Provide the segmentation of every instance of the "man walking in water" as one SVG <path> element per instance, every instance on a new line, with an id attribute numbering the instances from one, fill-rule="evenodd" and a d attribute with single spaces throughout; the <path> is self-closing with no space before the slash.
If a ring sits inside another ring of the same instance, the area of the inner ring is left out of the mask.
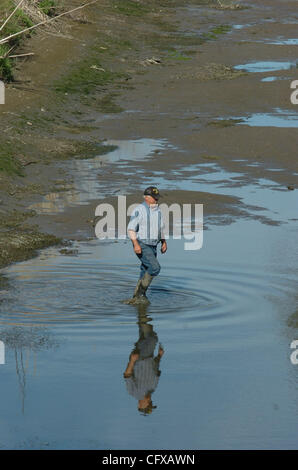
<path id="1" fill-rule="evenodd" d="M 130 303 L 136 303 L 148 300 L 146 296 L 146 292 L 154 277 L 158 275 L 160 271 L 160 265 L 157 259 L 157 245 L 161 241 L 161 253 L 167 252 L 167 244 L 163 232 L 164 225 L 161 212 L 158 203 L 160 195 L 159 191 L 155 186 L 150 186 L 144 190 L 144 202 L 136 207 L 133 212 L 127 230 L 130 238 L 133 244 L 134 251 L 141 262 L 140 273 L 140 277 L 134 292 L 133 298 L 128 301 Z"/>

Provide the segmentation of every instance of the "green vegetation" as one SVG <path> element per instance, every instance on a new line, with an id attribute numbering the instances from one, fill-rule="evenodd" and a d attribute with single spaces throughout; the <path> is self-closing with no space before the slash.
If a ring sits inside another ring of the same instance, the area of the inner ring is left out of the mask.
<path id="1" fill-rule="evenodd" d="M 136 3 L 136 2 L 132 0 L 128 0 L 122 1 L 124 0 L 117 1 L 119 0 L 114 0 L 112 3 L 113 8 L 118 12 L 127 16 L 132 16 L 139 17 L 143 16 L 150 11 L 148 7 L 146 7 L 140 3 Z"/>
<path id="2" fill-rule="evenodd" d="M 102 64 L 103 56 L 113 57 L 117 56 L 125 50 L 129 50 L 134 46 L 130 40 L 119 37 L 110 37 L 105 35 L 101 35 L 96 42 L 90 49 L 89 55 L 79 60 L 69 67 L 67 72 L 54 82 L 54 88 L 56 92 L 63 94 L 79 94 L 81 99 L 86 99 L 94 91 L 116 81 L 129 78 L 128 73 L 110 71 L 106 66 Z M 98 102 L 99 106 L 112 108 L 112 94 L 108 97 L 102 98 Z M 111 112 L 118 112 L 119 110 Z"/>
<path id="3" fill-rule="evenodd" d="M 176 60 L 190 60 L 190 57 L 188 57 L 182 53 L 177 50 L 172 50 L 174 51 L 169 52 L 169 58 L 172 58 Z"/>
<path id="4" fill-rule="evenodd" d="M 13 81 L 13 75 L 14 59 L 6 57 L 8 53 L 11 48 L 16 48 L 21 41 L 22 35 L 13 38 L 7 43 L 0 45 L 0 78 L 5 81 L 9 82 Z M 33 24 L 30 18 L 19 8 L 14 15 L 5 26 L 1 32 L 1 37 L 5 38 L 11 35 L 19 32 L 28 27 L 32 26 Z M 12 1 L 8 1 L 1 5 L 0 10 L 0 14 L 3 19 L 14 10 L 15 6 Z"/>
<path id="5" fill-rule="evenodd" d="M 56 9 L 58 5 L 58 2 L 55 0 L 40 0 L 38 6 L 43 12 L 44 13 L 49 16 L 55 16 Z"/>
<path id="6" fill-rule="evenodd" d="M 9 49 L 10 48 L 6 45 L 0 45 L 0 57 L 4 57 L 0 59 L 0 78 L 5 81 L 9 82 L 13 81 L 13 60 L 6 57 L 4 56 L 8 53 Z"/>
<path id="7" fill-rule="evenodd" d="M 22 173 L 20 165 L 17 162 L 14 157 L 15 153 L 15 144 L 10 143 L 12 142 L 7 142 L 3 139 L 1 139 L 0 146 L 0 173 L 4 172 L 9 175 L 17 175 L 22 176 Z"/>
<path id="8" fill-rule="evenodd" d="M 177 26 L 174 24 L 164 20 L 160 18 L 155 18 L 152 20 L 151 21 L 153 25 L 158 27 L 161 30 L 167 32 L 176 32 L 177 30 Z"/>
<path id="9" fill-rule="evenodd" d="M 13 71 L 16 60 L 7 56 L 13 49 L 13 54 L 15 54 L 15 50 L 22 42 L 25 37 L 29 37 L 36 32 L 33 29 L 10 39 L 7 43 L 0 45 L 0 79 L 11 83 L 14 79 Z M 7 23 L 1 32 L 0 38 L 5 38 L 14 34 L 19 33 L 25 29 L 34 25 L 34 23 L 30 17 L 19 7 Z M 0 13 L 1 20 L 2 25 L 5 20 L 13 11 L 16 5 L 12 0 L 1 0 Z M 56 0 L 41 0 L 37 6 L 47 15 L 54 16 L 58 3 Z M 32 11 L 34 11 L 34 6 L 32 6 Z"/>
<path id="10" fill-rule="evenodd" d="M 109 93 L 102 97 L 94 97 L 93 107 L 101 112 L 110 114 L 111 113 L 119 113 L 123 111 L 123 108 L 122 108 L 114 102 L 114 98 L 116 95 L 116 93 Z"/>
<path id="11" fill-rule="evenodd" d="M 114 150 L 118 147 L 114 145 L 105 145 L 101 143 L 88 141 L 78 141 L 76 142 L 72 142 L 68 149 L 60 153 L 55 156 L 56 159 L 65 160 L 70 158 L 74 158 L 80 160 L 89 159 L 99 155 L 104 155 Z"/>
<path id="12" fill-rule="evenodd" d="M 224 34 L 225 34 L 231 30 L 231 26 L 227 25 L 219 25 L 217 26 L 212 28 L 206 33 L 204 33 L 203 32 L 202 37 L 207 40 L 217 39 L 219 35 Z"/>
<path id="13" fill-rule="evenodd" d="M 69 71 L 54 83 L 54 89 L 58 92 L 66 94 L 73 94 L 78 93 L 88 95 L 95 89 L 100 86 L 103 86 L 115 80 L 115 79 L 125 77 L 125 74 L 104 69 L 99 61 L 97 57 L 91 57 L 93 56 L 81 60 L 72 66 Z"/>

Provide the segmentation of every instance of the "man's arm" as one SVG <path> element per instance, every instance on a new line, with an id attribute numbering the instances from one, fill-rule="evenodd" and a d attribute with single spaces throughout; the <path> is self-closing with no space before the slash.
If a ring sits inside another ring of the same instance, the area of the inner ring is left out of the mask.
<path id="1" fill-rule="evenodd" d="M 141 254 L 141 247 L 138 241 L 137 236 L 137 232 L 140 222 L 141 224 L 140 209 L 136 208 L 133 212 L 130 219 L 127 229 L 128 235 L 132 242 L 134 250 L 136 254 Z"/>
<path id="2" fill-rule="evenodd" d="M 159 377 L 161 373 L 159 369 L 159 365 L 162 357 L 164 353 L 164 350 L 161 344 L 160 343 L 157 356 L 154 359 L 154 361 L 156 365 L 157 370 L 157 374 Z"/>
<path id="3" fill-rule="evenodd" d="M 142 250 L 140 245 L 137 239 L 137 235 L 135 231 L 131 230 L 128 230 L 128 234 L 130 239 L 131 239 L 135 253 L 137 254 L 141 254 Z"/>
<path id="4" fill-rule="evenodd" d="M 130 358 L 129 356 L 129 361 L 127 365 L 126 369 L 124 373 L 124 378 L 126 378 L 130 377 L 133 373 L 133 371 L 135 363 L 139 358 L 139 354 L 135 353 L 131 353 Z"/>
<path id="5" fill-rule="evenodd" d="M 164 254 L 167 250 L 167 245 L 164 232 L 164 223 L 162 215 L 161 216 L 161 253 Z"/>

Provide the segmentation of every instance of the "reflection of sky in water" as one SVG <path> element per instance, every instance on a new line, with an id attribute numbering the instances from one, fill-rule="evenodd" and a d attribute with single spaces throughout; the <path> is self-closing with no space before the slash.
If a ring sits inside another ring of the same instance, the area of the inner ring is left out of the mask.
<path id="1" fill-rule="evenodd" d="M 271 76 L 269 77 L 265 77 L 261 79 L 261 82 L 270 82 L 280 80 L 290 80 L 290 78 L 288 77 L 281 77 Z"/>
<path id="2" fill-rule="evenodd" d="M 233 25 L 233 28 L 237 30 L 243 29 L 243 28 L 251 26 L 250 24 L 237 24 Z"/>
<path id="3" fill-rule="evenodd" d="M 290 128 L 294 128 L 298 127 L 298 113 L 291 110 L 284 110 L 277 108 L 271 113 L 255 113 L 249 116 L 233 116 L 228 118 L 242 120 L 242 122 L 237 122 L 236 125 L 245 125 L 261 127 L 275 127 Z M 228 119 L 226 118 L 221 118 L 217 120 L 219 121 L 222 119 Z"/>
<path id="4" fill-rule="evenodd" d="M 255 73 L 256 72 L 266 72 L 282 70 L 287 70 L 292 68 L 296 68 L 297 66 L 296 62 L 292 61 L 258 61 L 256 62 L 255 62 L 244 64 L 233 66 L 237 70 L 244 70 L 246 71 Z"/>
<path id="5" fill-rule="evenodd" d="M 298 200 L 296 191 L 289 191 L 283 188 L 276 182 L 264 178 L 256 179 L 255 183 L 246 184 L 244 175 L 240 173 L 223 171 L 217 164 L 210 164 L 210 172 L 202 171 L 201 165 L 196 165 L 190 166 L 175 172 L 176 178 L 169 182 L 166 178 L 155 177 L 156 184 L 165 189 L 175 189 L 205 192 L 210 192 L 214 194 L 232 196 L 241 198 L 242 202 L 247 205 L 258 206 L 261 210 L 256 210 L 250 209 L 251 212 L 260 215 L 267 216 L 276 221 L 286 221 L 290 218 L 294 218 L 298 216 Z"/>
<path id="6" fill-rule="evenodd" d="M 105 141 L 105 145 L 115 145 L 119 147 L 112 152 L 100 157 L 101 159 L 110 163 L 118 162 L 121 160 L 143 160 L 156 150 L 164 148 L 165 146 L 172 147 L 165 139 L 155 140 L 157 139 L 142 138 L 144 139 L 128 140 L 109 140 Z M 91 164 L 91 160 L 88 160 Z"/>
<path id="7" fill-rule="evenodd" d="M 53 192 L 45 196 L 41 203 L 32 204 L 30 208 L 43 213 L 53 213 L 62 212 L 68 206 L 72 206 L 86 204 L 91 200 L 98 199 L 107 194 L 110 196 L 121 189 L 129 187 L 130 183 L 124 178 L 120 188 L 119 183 L 115 192 L 115 188 L 111 190 L 111 185 L 104 189 L 100 181 L 100 170 L 107 164 L 117 162 L 117 167 L 122 166 L 119 162 L 143 160 L 153 154 L 155 150 L 161 150 L 164 148 L 176 148 L 169 144 L 166 139 L 140 139 L 138 140 L 109 140 L 105 141 L 105 145 L 118 145 L 117 149 L 104 155 L 100 155 L 91 159 L 79 160 L 75 160 L 61 164 L 61 167 L 67 167 L 67 171 L 71 170 L 73 178 L 73 189 L 61 192 Z M 134 173 L 126 173 L 127 176 Z M 127 165 L 123 163 L 124 168 Z"/>
<path id="8" fill-rule="evenodd" d="M 298 38 L 283 38 L 281 37 L 275 40 L 269 40 L 268 42 L 269 44 L 282 45 L 298 45 Z"/>
<path id="9" fill-rule="evenodd" d="M 255 113 L 248 117 L 241 117 L 244 121 L 237 124 L 238 125 L 243 125 L 267 127 L 298 128 L 298 113 L 291 111 L 287 111 L 279 109 L 276 109 L 274 113 Z"/>
<path id="10" fill-rule="evenodd" d="M 255 40 L 252 42 L 257 43 L 267 44 L 278 45 L 298 45 L 298 38 L 287 38 L 280 36 L 275 39 L 267 39 L 267 38 L 259 40 Z"/>
<path id="11" fill-rule="evenodd" d="M 189 166 L 178 170 L 174 170 L 169 174 L 162 171 L 152 171 L 155 183 L 161 187 L 170 190 L 175 189 L 205 192 L 217 194 L 229 195 L 241 198 L 244 204 L 258 206 L 260 210 L 249 209 L 253 214 L 268 216 L 274 220 L 286 220 L 297 216 L 294 209 L 297 205 L 297 191 L 283 191 L 278 184 L 268 179 L 256 179 L 254 183 L 248 184 L 244 174 L 239 172 L 230 172 L 222 170 L 216 163 L 209 162 Z M 74 189 L 70 191 L 53 193 L 47 195 L 42 203 L 33 205 L 30 207 L 41 212 L 57 213 L 63 211 L 65 207 L 86 204 L 91 200 L 99 199 L 104 195 L 115 196 L 124 190 L 128 194 L 132 189 L 131 181 L 125 176 L 133 174 L 130 167 L 127 172 L 124 170 L 128 167 L 124 164 L 123 182 L 117 184 L 117 189 L 111 190 L 111 184 L 103 186 L 100 178 L 101 156 L 95 159 L 81 160 L 66 163 L 73 165 L 72 169 L 74 184 Z M 110 156 L 116 161 L 130 158 L 132 160 L 144 158 L 153 150 L 162 146 L 161 141 L 148 140 L 136 147 L 136 141 L 110 141 L 106 143 L 120 146 L 115 157 L 113 152 L 104 156 L 105 160 L 109 161 Z M 146 177 L 141 173 L 142 185 L 152 184 L 152 176 Z M 247 167 L 258 167 L 260 162 L 247 162 Z M 243 162 L 243 159 L 233 160 Z M 283 171 L 277 169 L 271 171 Z"/>

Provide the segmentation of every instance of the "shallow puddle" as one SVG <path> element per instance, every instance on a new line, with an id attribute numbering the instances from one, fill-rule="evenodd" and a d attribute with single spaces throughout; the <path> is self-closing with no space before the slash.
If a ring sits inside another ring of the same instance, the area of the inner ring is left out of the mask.
<path id="1" fill-rule="evenodd" d="M 291 111 L 276 109 L 274 113 L 256 113 L 251 115 L 247 117 L 238 118 L 244 121 L 236 124 L 238 125 L 245 125 L 263 127 L 269 127 L 292 128 L 298 128 L 298 113 Z"/>
<path id="2" fill-rule="evenodd" d="M 274 76 L 270 77 L 265 77 L 261 79 L 261 82 L 270 82 L 280 80 L 290 80 L 290 78 L 288 77 L 279 77 Z"/>
<path id="3" fill-rule="evenodd" d="M 298 38 L 279 38 L 275 40 L 269 40 L 268 42 L 269 44 L 284 45 L 298 45 Z"/>
<path id="4" fill-rule="evenodd" d="M 133 140 L 106 140 L 104 144 L 117 146 L 118 148 L 104 155 L 100 155 L 91 159 L 79 160 L 74 160 L 70 162 L 65 162 L 60 165 L 61 169 L 65 169 L 73 176 L 72 188 L 65 191 L 54 191 L 46 195 L 41 202 L 32 204 L 29 208 L 35 210 L 39 213 L 44 213 L 53 214 L 63 212 L 67 207 L 87 204 L 92 200 L 100 199 L 104 197 L 128 188 L 130 185 L 124 177 L 121 183 L 117 185 L 117 189 L 111 189 L 110 180 L 105 184 L 99 180 L 101 171 L 108 164 L 117 164 L 118 169 L 122 163 L 126 166 L 126 162 L 143 160 L 161 151 L 166 148 L 175 148 L 165 139 L 135 139 Z"/>
<path id="5" fill-rule="evenodd" d="M 298 406 L 296 369 L 290 362 L 290 341 L 296 338 L 298 332 L 290 327 L 294 311 L 297 280 L 297 264 L 292 254 L 296 247 L 295 225 L 271 227 L 250 220 L 205 231 L 203 249 L 196 251 L 184 251 L 184 240 L 169 240 L 169 252 L 160 258 L 162 272 L 153 282 L 149 294 L 151 303 L 146 309 L 122 304 L 122 300 L 131 296 L 138 276 L 138 261 L 132 251 L 130 243 L 94 242 L 77 244 L 78 256 L 61 256 L 56 249 L 45 250 L 38 258 L 13 266 L 3 271 L 10 285 L 10 293 L 0 304 L 0 338 L 6 342 L 6 365 L 1 367 L 2 385 L 0 440 L 2 448 L 150 449 L 155 448 L 296 448 Z M 155 407 L 152 414 L 144 416 L 137 409 L 138 402 L 129 392 L 123 374 L 134 345 L 145 337 L 154 346 L 156 356 L 159 342 L 165 351 L 159 366 L 161 373 L 151 398 Z"/>
<path id="6" fill-rule="evenodd" d="M 245 125 L 261 127 L 270 127 L 293 128 L 298 128 L 298 113 L 291 110 L 287 110 L 276 108 L 273 112 L 269 113 L 255 113 L 248 116 L 236 116 L 225 118 L 221 118 L 217 120 L 219 121 L 222 119 L 231 119 L 239 122 L 236 122 L 236 125 Z"/>
<path id="7" fill-rule="evenodd" d="M 284 70 L 288 70 L 292 68 L 297 68 L 297 62 L 291 61 L 256 61 L 258 62 L 254 62 L 233 66 L 237 70 L 244 70 L 248 72 L 256 73 L 265 72 Z"/>
<path id="8" fill-rule="evenodd" d="M 208 192 L 215 194 L 229 195 L 239 198 L 247 207 L 247 214 L 254 214 L 259 217 L 264 217 L 264 221 L 287 222 L 292 218 L 297 216 L 297 195 L 295 191 L 289 191 L 288 189 L 269 179 L 263 178 L 256 178 L 254 182 L 248 183 L 245 175 L 239 172 L 230 172 L 224 171 L 221 167 L 214 163 L 194 165 L 171 172 L 176 176 L 171 181 L 167 181 L 166 176 L 155 176 L 156 184 L 165 189 L 175 189 Z M 260 166 L 259 161 L 246 166 Z M 271 171 L 278 171 L 274 169 Z"/>

